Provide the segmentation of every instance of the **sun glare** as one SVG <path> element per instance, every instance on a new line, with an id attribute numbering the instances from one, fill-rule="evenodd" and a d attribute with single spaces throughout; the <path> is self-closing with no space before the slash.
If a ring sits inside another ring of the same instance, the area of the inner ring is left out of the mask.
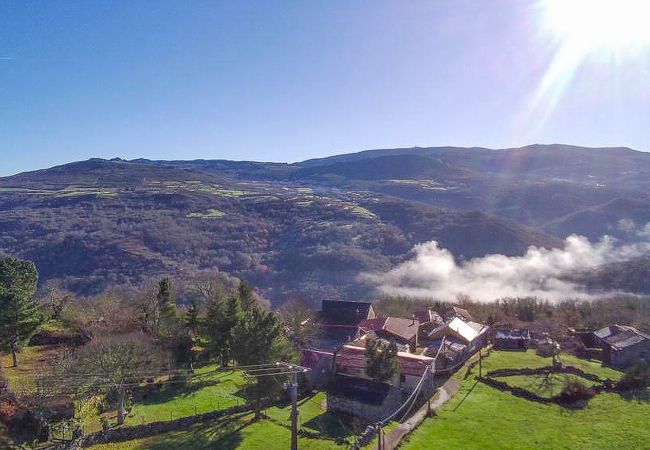
<path id="1" fill-rule="evenodd" d="M 570 40 L 588 50 L 611 49 L 611 50 L 650 45 L 650 0 L 547 0 L 544 5 L 546 25 L 562 39 Z"/>
<path id="2" fill-rule="evenodd" d="M 539 0 L 535 11 L 541 32 L 539 44 L 553 52 L 537 88 L 531 97 L 526 117 L 536 117 L 537 125 L 541 127 L 554 110 L 556 106 L 572 87 L 575 75 L 583 64 L 591 61 L 597 63 L 591 70 L 608 70 L 612 77 L 612 87 L 617 75 L 639 64 L 650 67 L 650 0 Z"/>

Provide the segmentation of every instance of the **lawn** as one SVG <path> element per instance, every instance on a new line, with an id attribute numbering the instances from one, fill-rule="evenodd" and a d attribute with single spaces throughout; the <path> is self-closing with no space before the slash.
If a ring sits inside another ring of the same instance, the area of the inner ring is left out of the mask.
<path id="1" fill-rule="evenodd" d="M 560 373 L 551 373 L 529 376 L 521 375 L 501 377 L 496 378 L 500 381 L 505 382 L 510 386 L 523 388 L 542 397 L 551 398 L 561 393 L 564 386 L 570 381 L 576 380 L 581 382 L 588 387 L 592 387 L 597 383 L 575 375 Z"/>
<path id="2" fill-rule="evenodd" d="M 290 447 L 290 423 L 289 418 L 290 406 L 269 408 L 263 412 L 267 417 L 260 421 L 254 421 L 252 413 L 241 414 L 218 420 L 210 423 L 197 425 L 187 430 L 168 433 L 138 440 L 93 446 L 91 450 L 120 450 L 124 449 L 141 450 L 147 449 L 156 450 L 181 450 L 232 449 L 237 448 L 246 449 L 285 450 Z M 320 393 L 299 402 L 299 424 L 301 428 L 312 433 L 320 433 L 320 438 L 299 437 L 299 448 L 309 450 L 349 449 L 350 444 L 344 443 L 343 439 L 348 438 L 351 443 L 355 435 L 364 428 L 360 425 L 352 427 L 348 418 L 339 417 L 324 410 L 325 393 Z M 367 448 L 373 448 L 372 442 Z M 387 427 L 387 432 L 393 427 Z"/>
<path id="3" fill-rule="evenodd" d="M 547 405 L 526 400 L 498 390 L 476 381 L 475 376 L 478 371 L 476 366 L 469 377 L 464 380 L 460 390 L 447 404 L 437 411 L 437 417 L 428 419 L 410 436 L 402 448 L 408 450 L 436 448 L 491 449 L 597 449 L 612 448 L 627 449 L 650 448 L 650 405 L 647 401 L 627 400 L 616 394 L 600 394 L 590 401 L 586 408 L 573 410 L 554 405 Z M 483 372 L 503 368 L 541 367 L 549 364 L 550 359 L 538 357 L 531 351 L 525 352 L 494 352 L 483 360 Z M 561 361 L 602 377 L 619 378 L 621 373 L 600 366 L 594 362 L 578 360 L 567 355 L 562 355 Z"/>
<path id="4" fill-rule="evenodd" d="M 160 391 L 148 395 L 144 398 L 136 397 L 133 401 L 132 407 L 126 419 L 126 425 L 130 426 L 161 421 L 167 421 L 227 408 L 245 403 L 244 399 L 237 395 L 244 383 L 243 373 L 229 371 L 215 372 L 217 365 L 207 365 L 196 370 L 192 385 L 188 387 L 180 384 L 165 384 Z M 91 405 L 82 410 L 82 422 L 87 433 L 101 430 L 100 417 Z M 116 411 L 111 411 L 103 415 L 114 423 L 116 418 Z"/>
<path id="5" fill-rule="evenodd" d="M 192 385 L 188 387 L 171 384 L 164 386 L 160 392 L 143 399 L 136 400 L 127 418 L 126 424 L 130 425 L 175 419 L 227 408 L 244 403 L 244 399 L 235 394 L 241 389 L 245 382 L 242 372 L 214 372 L 216 365 L 208 365 L 196 370 Z"/>
<path id="6" fill-rule="evenodd" d="M 7 379 L 10 389 L 17 395 L 32 393 L 36 388 L 36 383 L 35 378 L 37 374 L 44 372 L 43 367 L 53 364 L 58 350 L 57 346 L 29 346 L 23 348 L 18 355 L 18 368 L 12 368 L 12 357 L 10 353 L 4 354 L 0 356 L 0 363 L 4 374 Z"/>

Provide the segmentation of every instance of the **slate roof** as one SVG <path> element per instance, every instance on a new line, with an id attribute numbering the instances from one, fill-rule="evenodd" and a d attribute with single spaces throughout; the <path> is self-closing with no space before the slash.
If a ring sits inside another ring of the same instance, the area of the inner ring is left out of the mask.
<path id="1" fill-rule="evenodd" d="M 414 314 L 415 319 L 420 323 L 420 325 L 431 322 L 438 323 L 442 323 L 443 321 L 442 317 L 437 313 L 431 309 L 416 311 Z"/>
<path id="2" fill-rule="evenodd" d="M 381 405 L 391 389 L 390 385 L 384 383 L 380 383 L 362 378 L 337 374 L 332 382 L 328 387 L 329 392 L 336 395 L 370 404 Z"/>
<path id="3" fill-rule="evenodd" d="M 386 318 L 379 318 L 363 320 L 359 324 L 359 328 L 369 331 L 373 331 L 376 333 L 382 331 L 389 334 L 407 341 L 409 341 L 416 337 L 418 331 L 419 323 L 417 320 L 393 317 L 388 317 Z"/>
<path id="4" fill-rule="evenodd" d="M 352 326 L 356 326 L 360 321 L 365 319 L 374 318 L 374 310 L 371 303 L 365 302 L 355 302 L 339 301 L 323 300 L 319 318 L 322 324 L 331 325 Z"/>
<path id="5" fill-rule="evenodd" d="M 650 335 L 642 332 L 633 327 L 627 326 L 616 325 L 599 330 L 594 334 L 599 333 L 607 336 L 601 339 L 609 345 L 615 350 L 620 350 L 640 343 L 647 340 L 650 340 Z M 609 329 L 610 334 L 607 335 L 607 329 Z M 612 333 L 612 328 L 614 329 L 614 333 Z"/>
<path id="6" fill-rule="evenodd" d="M 495 339 L 530 339 L 530 331 L 527 329 L 503 329 L 497 331 L 495 335 Z"/>
<path id="7" fill-rule="evenodd" d="M 454 306 L 449 306 L 441 310 L 440 314 L 445 321 L 449 320 L 455 317 L 459 317 L 463 319 L 468 321 L 472 321 L 474 319 L 471 315 L 467 310 Z"/>

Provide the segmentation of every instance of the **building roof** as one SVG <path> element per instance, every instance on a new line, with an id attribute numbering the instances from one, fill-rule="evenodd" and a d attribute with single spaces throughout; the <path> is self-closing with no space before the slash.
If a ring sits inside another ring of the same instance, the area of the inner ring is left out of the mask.
<path id="1" fill-rule="evenodd" d="M 337 374 L 332 382 L 328 387 L 329 392 L 336 395 L 370 404 L 378 405 L 382 404 L 391 389 L 390 385 L 383 383 L 379 383 L 368 379 Z"/>
<path id="2" fill-rule="evenodd" d="M 615 324 L 610 326 L 600 329 L 594 332 L 595 336 L 601 339 L 605 339 L 609 337 L 617 335 L 626 331 L 632 330 L 635 328 L 628 326 Z"/>
<path id="3" fill-rule="evenodd" d="M 417 355 L 406 352 L 398 351 L 397 355 L 400 363 L 401 373 L 406 375 L 419 376 L 423 374 L 426 367 L 433 362 L 433 358 L 422 355 Z M 351 345 L 344 345 L 336 357 L 337 365 L 360 369 L 365 369 L 366 365 L 366 361 L 365 348 Z"/>
<path id="4" fill-rule="evenodd" d="M 371 303 L 365 302 L 355 302 L 339 301 L 323 300 L 320 315 L 320 319 L 321 323 L 329 325 L 356 326 L 362 320 L 374 317 L 374 310 Z"/>
<path id="5" fill-rule="evenodd" d="M 530 331 L 527 329 L 499 329 L 495 335 L 495 339 L 530 339 Z"/>
<path id="6" fill-rule="evenodd" d="M 473 322 L 465 321 L 459 317 L 455 317 L 449 321 L 435 328 L 428 336 L 431 337 L 438 335 L 442 332 L 444 334 L 447 332 L 452 332 L 467 342 L 471 342 L 486 328 L 484 325 Z"/>
<path id="7" fill-rule="evenodd" d="M 409 341 L 416 337 L 419 326 L 419 321 L 412 319 L 408 319 L 393 317 L 382 318 L 368 319 L 364 320 L 359 323 L 359 328 L 369 331 L 374 331 L 375 333 L 383 331 L 384 332 L 407 341 Z"/>
<path id="8" fill-rule="evenodd" d="M 616 325 L 612 327 L 617 327 L 615 334 L 610 334 L 606 337 L 602 339 L 615 350 L 619 350 L 630 347 L 645 341 L 650 340 L 650 335 L 644 333 L 633 327 L 627 326 Z M 604 329 L 599 331 L 603 331 Z"/>
<path id="9" fill-rule="evenodd" d="M 434 311 L 430 309 L 416 311 L 414 314 L 415 319 L 420 323 L 420 325 L 433 322 L 436 323 L 442 323 L 443 321 L 442 317 Z"/>
<path id="10" fill-rule="evenodd" d="M 449 320 L 455 317 L 459 317 L 463 319 L 468 321 L 472 321 L 474 319 L 471 315 L 467 310 L 454 306 L 449 306 L 442 309 L 440 314 L 444 320 Z"/>

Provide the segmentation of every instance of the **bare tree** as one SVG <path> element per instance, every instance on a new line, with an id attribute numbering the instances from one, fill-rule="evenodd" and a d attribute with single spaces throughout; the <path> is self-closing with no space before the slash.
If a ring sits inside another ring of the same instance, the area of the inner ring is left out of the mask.
<path id="1" fill-rule="evenodd" d="M 68 291 L 64 289 L 60 280 L 49 280 L 44 287 L 45 300 L 51 309 L 51 319 L 55 320 L 59 319 L 61 315 L 74 296 Z"/>
<path id="2" fill-rule="evenodd" d="M 96 337 L 88 344 L 81 348 L 74 357 L 72 364 L 68 364 L 69 379 L 78 384 L 79 388 L 88 392 L 101 392 L 105 394 L 113 390 L 117 395 L 117 425 L 123 425 L 126 413 L 125 401 L 128 388 L 140 382 L 152 373 L 162 370 L 169 360 L 164 353 L 156 346 L 151 338 L 143 333 L 131 333 L 124 335 L 104 335 Z"/>

